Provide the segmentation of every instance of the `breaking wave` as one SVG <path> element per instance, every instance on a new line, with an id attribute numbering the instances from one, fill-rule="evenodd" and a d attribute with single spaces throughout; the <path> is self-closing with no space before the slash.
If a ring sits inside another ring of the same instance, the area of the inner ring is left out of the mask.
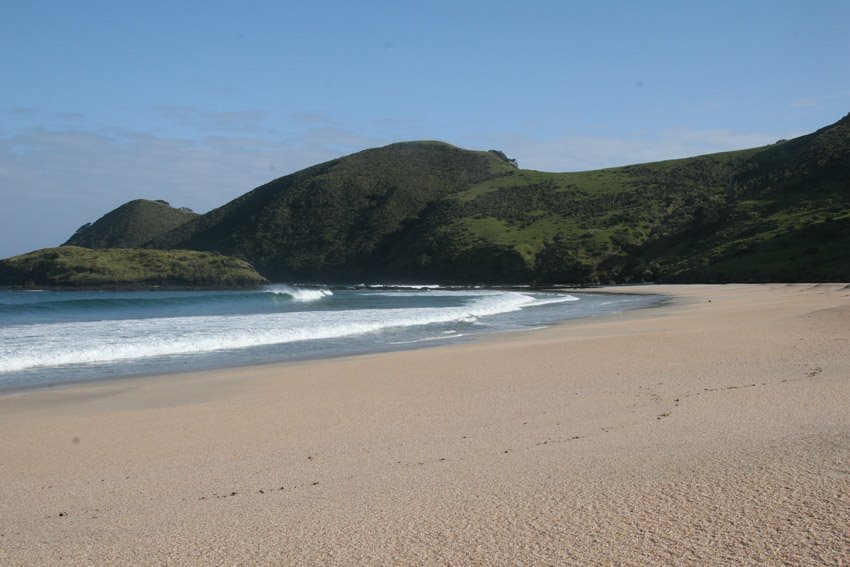
<path id="1" fill-rule="evenodd" d="M 172 357 L 222 351 L 383 332 L 388 329 L 447 323 L 472 323 L 486 317 L 546 304 L 578 301 L 575 297 L 567 295 L 536 297 L 522 292 L 476 291 L 460 305 L 442 307 L 306 310 L 269 313 L 164 317 L 22 325 L 0 327 L 0 374 L 30 369 L 85 364 L 101 364 L 157 357 Z M 299 302 L 314 302 L 333 295 L 330 290 L 277 285 L 266 288 L 265 293 L 284 294 Z M 417 293 L 438 294 L 445 292 L 430 290 Z"/>
<path id="2" fill-rule="evenodd" d="M 283 284 L 274 284 L 263 288 L 263 292 L 279 295 L 285 295 L 290 297 L 293 301 L 302 302 L 310 302 L 317 301 L 329 296 L 334 295 L 332 291 L 322 288 L 309 288 L 294 286 Z"/>

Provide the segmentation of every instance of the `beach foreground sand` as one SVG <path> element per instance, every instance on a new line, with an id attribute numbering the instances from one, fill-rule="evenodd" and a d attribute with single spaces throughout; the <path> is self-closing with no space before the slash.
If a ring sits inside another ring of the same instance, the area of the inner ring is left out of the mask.
<path id="1" fill-rule="evenodd" d="M 0 396 L 0 563 L 6 565 L 85 564 L 234 564 L 833 565 L 850 564 L 850 286 L 826 285 L 649 286 L 638 291 L 669 294 L 674 299 L 662 307 L 573 322 L 533 332 L 495 336 L 473 344 L 359 357 L 100 383 Z"/>

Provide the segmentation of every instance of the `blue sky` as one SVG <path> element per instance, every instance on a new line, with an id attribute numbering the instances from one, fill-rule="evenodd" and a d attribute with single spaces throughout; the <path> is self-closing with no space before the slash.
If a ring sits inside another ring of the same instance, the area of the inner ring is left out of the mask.
<path id="1" fill-rule="evenodd" d="M 269 180 L 313 164 L 370 147 L 412 139 L 438 139 L 472 149 L 502 149 L 523 167 L 555 171 L 582 170 L 762 145 L 809 132 L 833 122 L 850 112 L 850 2 L 748 1 L 724 2 L 404 2 L 149 2 L 0 0 L 0 258 L 64 242 L 78 227 L 133 198 L 161 199 L 204 213 Z"/>

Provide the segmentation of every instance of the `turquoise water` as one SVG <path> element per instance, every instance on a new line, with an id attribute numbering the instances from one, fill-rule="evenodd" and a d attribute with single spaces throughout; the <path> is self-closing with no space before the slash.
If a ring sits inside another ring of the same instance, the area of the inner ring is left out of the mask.
<path id="1" fill-rule="evenodd" d="M 0 291 L 0 388 L 44 386 L 87 380 L 237 366 L 413 348 L 464 341 L 487 333 L 536 328 L 567 319 L 592 316 L 650 305 L 661 299 L 655 296 L 536 292 L 519 290 L 360 287 L 338 288 L 274 285 L 255 291 L 200 292 Z"/>

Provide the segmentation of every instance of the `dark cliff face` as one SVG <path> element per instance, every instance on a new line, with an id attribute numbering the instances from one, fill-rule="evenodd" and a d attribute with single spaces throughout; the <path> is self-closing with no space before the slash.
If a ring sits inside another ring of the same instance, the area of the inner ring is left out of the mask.
<path id="1" fill-rule="evenodd" d="M 471 152 L 438 142 L 410 142 L 377 148 L 321 164 L 270 182 L 205 215 L 195 217 L 146 243 L 153 248 L 212 250 L 249 260 L 269 279 L 338 282 L 381 281 L 424 281 L 448 283 L 574 283 L 654 281 L 827 281 L 850 280 L 850 114 L 837 123 L 802 137 L 759 148 L 588 172 L 550 173 L 519 169 L 501 151 Z"/>

